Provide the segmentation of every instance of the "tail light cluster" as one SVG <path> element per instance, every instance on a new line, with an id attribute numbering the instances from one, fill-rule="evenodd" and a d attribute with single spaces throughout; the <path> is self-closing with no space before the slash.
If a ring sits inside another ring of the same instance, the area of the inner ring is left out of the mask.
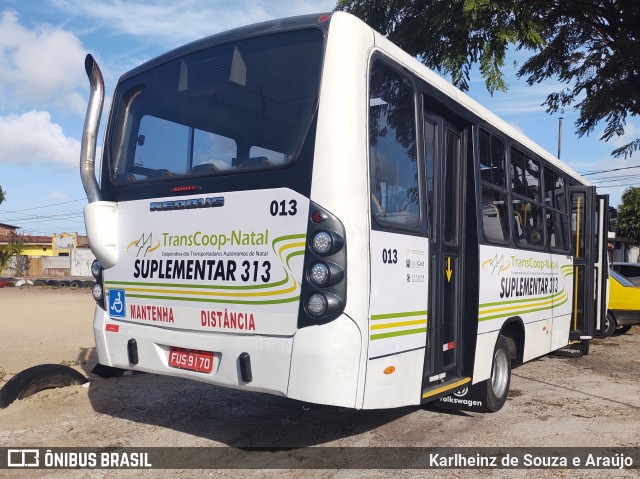
<path id="1" fill-rule="evenodd" d="M 298 327 L 323 324 L 336 319 L 343 312 L 346 302 L 346 251 L 344 226 L 336 217 L 311 201 L 307 235 L 308 239 L 304 263 L 304 273 L 302 285 Z"/>
<path id="2" fill-rule="evenodd" d="M 97 304 L 102 308 L 106 310 L 105 305 L 104 295 L 103 272 L 103 268 L 98 260 L 94 260 L 91 266 L 91 275 L 95 278 L 95 282 L 92 288 L 92 295 Z"/>

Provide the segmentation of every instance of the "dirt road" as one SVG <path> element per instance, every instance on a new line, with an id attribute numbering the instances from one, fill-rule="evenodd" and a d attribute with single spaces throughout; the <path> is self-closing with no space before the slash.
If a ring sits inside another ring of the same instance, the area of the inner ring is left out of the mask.
<path id="1" fill-rule="evenodd" d="M 580 358 L 543 357 L 514 370 L 510 395 L 505 407 L 497 414 L 451 413 L 425 408 L 405 408 L 381 411 L 358 411 L 304 404 L 278 397 L 219 388 L 195 382 L 144 373 L 107 380 L 91 376 L 91 385 L 44 391 L 0 410 L 0 447 L 37 446 L 42 447 L 83 446 L 231 446 L 238 447 L 263 446 L 294 447 L 313 446 L 402 447 L 485 446 L 508 447 L 574 446 L 585 447 L 640 446 L 640 326 L 624 335 L 592 342 L 590 355 Z M 35 364 L 65 362 L 88 376 L 96 362 L 91 325 L 94 304 L 89 291 L 52 290 L 48 288 L 0 289 L 0 386 L 15 373 Z M 330 470 L 269 472 L 261 471 L 211 471 L 145 471 L 148 476 L 183 477 L 260 477 L 264 474 L 282 477 L 470 477 L 502 477 L 501 471 L 342 471 Z M 566 476 L 552 470 L 510 470 L 507 477 L 637 477 L 637 471 L 565 471 Z M 135 477 L 140 471 L 29 471 L 28 475 L 13 471 L 13 477 Z"/>

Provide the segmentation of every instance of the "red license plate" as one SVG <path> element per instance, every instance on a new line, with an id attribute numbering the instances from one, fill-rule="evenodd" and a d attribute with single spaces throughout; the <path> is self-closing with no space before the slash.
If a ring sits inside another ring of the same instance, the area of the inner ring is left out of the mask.
<path id="1" fill-rule="evenodd" d="M 214 358 L 212 352 L 207 351 L 193 350 L 174 347 L 170 347 L 169 362 L 169 366 L 176 368 L 191 370 L 198 372 L 209 373 L 212 371 Z"/>

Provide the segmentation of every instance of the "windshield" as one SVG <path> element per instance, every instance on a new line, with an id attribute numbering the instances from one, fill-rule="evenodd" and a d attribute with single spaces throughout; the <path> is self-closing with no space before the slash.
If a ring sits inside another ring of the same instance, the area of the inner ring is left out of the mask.
<path id="1" fill-rule="evenodd" d="M 323 34 L 318 28 L 251 38 L 203 50 L 180 57 L 125 80 L 117 88 L 112 132 L 107 150 L 111 180 L 117 184 L 157 181 L 170 178 L 229 174 L 251 170 L 278 168 L 294 160 L 299 152 L 311 123 L 317 104 L 323 44 Z"/>

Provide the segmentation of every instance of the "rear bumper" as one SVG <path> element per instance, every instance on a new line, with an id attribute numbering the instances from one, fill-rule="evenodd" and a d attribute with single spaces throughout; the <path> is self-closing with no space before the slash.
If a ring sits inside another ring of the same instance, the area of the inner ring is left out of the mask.
<path id="1" fill-rule="evenodd" d="M 195 380 L 225 387 L 272 394 L 309 402 L 353 408 L 362 407 L 357 398 L 361 366 L 361 336 L 358 327 L 348 316 L 344 315 L 324 325 L 299 329 L 294 336 L 286 337 L 228 334 L 217 332 L 199 332 L 167 329 L 154 326 L 111 320 L 102 308 L 96 307 L 94 318 L 94 332 L 98 357 L 100 364 L 125 369 L 149 372 Z M 169 367 L 169 350 L 171 346 L 175 347 L 213 352 L 214 358 L 212 373 L 203 373 Z M 246 382 L 242 380 L 239 356 L 248 352 L 251 362 L 252 382 Z M 129 363 L 128 341 L 135 338 L 139 362 L 135 365 Z"/>
<path id="2" fill-rule="evenodd" d="M 255 336 L 170 330 L 153 326 L 111 320 L 101 308 L 96 307 L 94 318 L 94 332 L 99 363 L 109 366 L 185 378 L 227 387 L 286 396 L 288 384 L 293 341 L 293 337 L 277 337 Z M 170 346 L 214 352 L 213 370 L 209 373 L 196 372 L 168 366 L 169 350 Z M 242 381 L 238 357 L 243 353 L 249 353 L 254 380 L 248 383 Z M 135 339 L 137 346 L 138 362 L 135 366 L 129 363 L 128 344 L 130 339 Z"/>

